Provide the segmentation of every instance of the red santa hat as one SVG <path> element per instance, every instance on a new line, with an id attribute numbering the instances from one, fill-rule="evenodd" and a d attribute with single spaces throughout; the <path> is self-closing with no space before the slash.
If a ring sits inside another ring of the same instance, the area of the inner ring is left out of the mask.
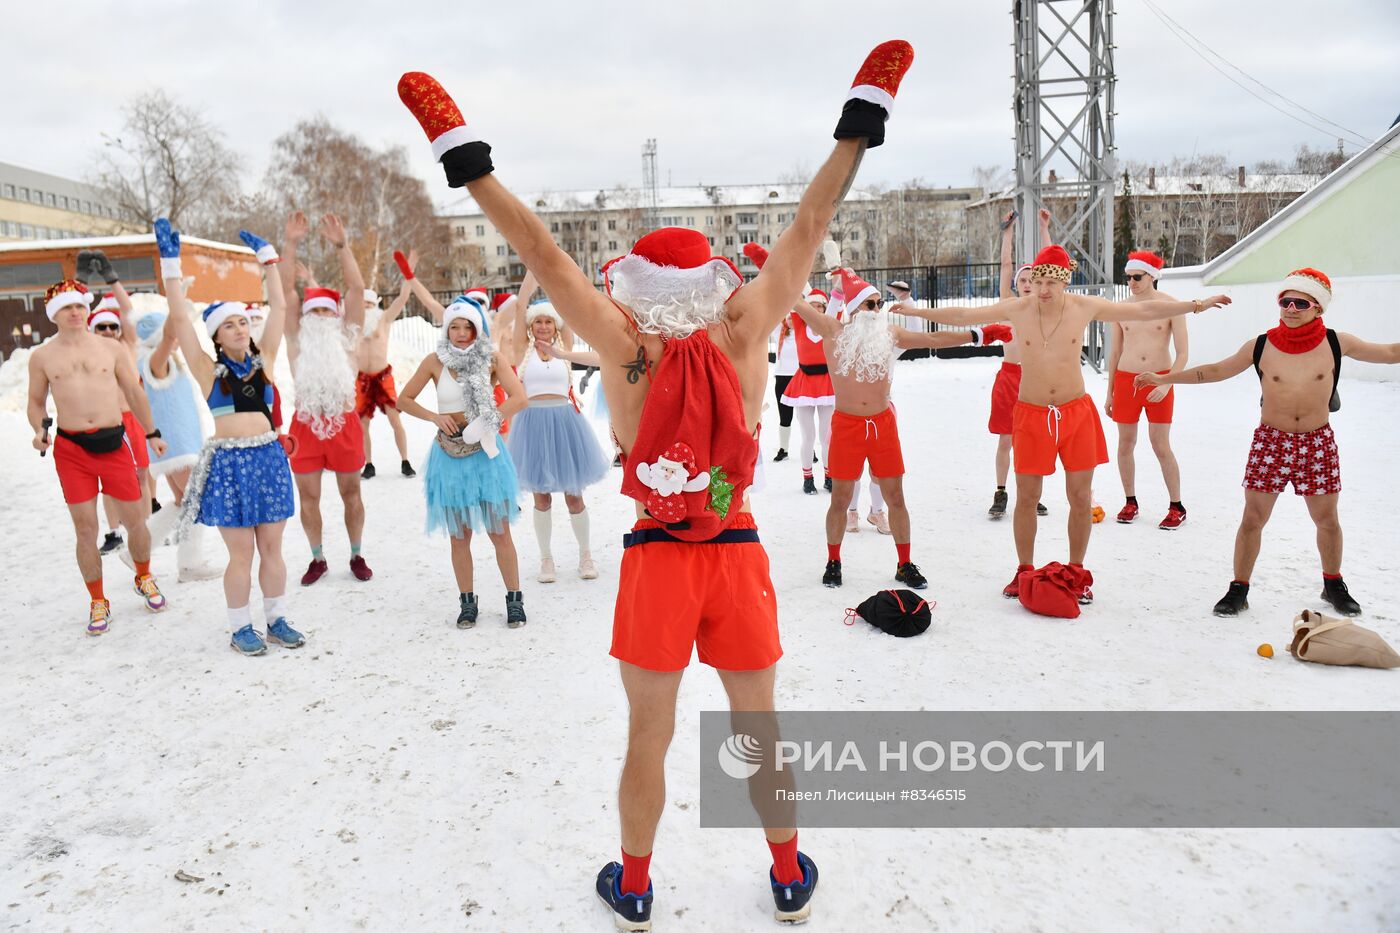
<path id="1" fill-rule="evenodd" d="M 516 295 L 506 292 L 502 292 L 492 297 L 490 303 L 490 307 L 493 312 L 498 312 L 508 303 L 516 299 Z"/>
<path id="2" fill-rule="evenodd" d="M 121 322 L 119 314 L 115 309 L 107 308 L 100 306 L 90 314 L 87 321 L 87 326 L 89 331 L 95 331 L 98 324 L 115 324 L 120 330 Z"/>
<path id="3" fill-rule="evenodd" d="M 1142 272 L 1151 276 L 1155 282 L 1160 277 L 1164 262 L 1163 258 L 1150 251 L 1143 250 L 1130 252 L 1124 268 L 1125 273 Z"/>
<path id="4" fill-rule="evenodd" d="M 683 442 L 675 442 L 666 449 L 659 460 L 677 464 L 685 469 L 687 478 L 696 473 L 698 469 L 693 449 L 687 444 Z"/>
<path id="5" fill-rule="evenodd" d="M 74 279 L 66 279 L 49 287 L 46 292 L 46 314 L 49 320 L 53 322 L 59 310 L 73 304 L 81 304 L 87 307 L 91 307 L 94 297 L 85 284 Z"/>
<path id="6" fill-rule="evenodd" d="M 806 297 L 806 299 L 809 303 L 813 301 L 819 301 L 824 305 L 829 304 L 829 296 L 825 291 L 818 289 L 811 289 Z"/>
<path id="7" fill-rule="evenodd" d="M 842 268 L 837 271 L 841 281 L 844 305 L 853 310 L 858 308 L 862 303 L 871 298 L 880 299 L 881 295 L 880 291 L 872 285 L 862 279 L 849 269 Z"/>
<path id="8" fill-rule="evenodd" d="M 491 306 L 491 300 L 488 289 L 483 286 L 478 286 L 470 289 L 465 292 L 466 296 L 477 301 L 480 306 L 484 309 Z"/>
<path id="9" fill-rule="evenodd" d="M 318 287 L 309 287 L 304 290 L 304 298 L 302 306 L 302 315 L 306 314 L 316 309 L 323 308 L 339 314 L 340 310 L 340 293 L 333 289 Z"/>
<path id="10" fill-rule="evenodd" d="M 363 289 L 363 301 L 366 308 L 377 307 L 380 305 L 381 297 L 377 292 L 369 288 Z"/>
<path id="11" fill-rule="evenodd" d="M 1042 249 L 1036 256 L 1032 264 L 1032 278 L 1050 278 L 1069 284 L 1073 270 L 1078 267 L 1076 261 L 1071 258 L 1061 245 L 1051 244 Z"/>
<path id="12" fill-rule="evenodd" d="M 1325 311 L 1332 297 L 1332 289 L 1329 277 L 1317 269 L 1305 267 L 1290 272 L 1280 285 L 1279 297 L 1286 291 L 1297 291 L 1309 296 Z"/>
<path id="13" fill-rule="evenodd" d="M 755 242 L 744 243 L 742 250 L 743 254 L 750 259 L 753 264 L 761 270 L 768 259 L 769 253 L 764 247 Z"/>
<path id="14" fill-rule="evenodd" d="M 649 233 L 637 241 L 628 254 L 609 260 L 602 269 L 606 288 L 611 296 L 615 280 L 627 295 L 660 303 L 688 293 L 711 294 L 722 290 L 729 296 L 742 285 L 742 277 L 732 261 L 724 257 L 711 256 L 709 240 L 698 231 L 675 227 L 665 227 Z"/>

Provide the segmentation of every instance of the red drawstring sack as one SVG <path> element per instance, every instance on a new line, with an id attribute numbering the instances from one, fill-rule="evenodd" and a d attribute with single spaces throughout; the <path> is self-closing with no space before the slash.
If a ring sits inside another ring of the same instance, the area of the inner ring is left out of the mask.
<path id="1" fill-rule="evenodd" d="M 741 391 L 734 367 L 703 330 L 685 337 L 666 340 L 659 366 L 650 371 L 651 383 L 642 411 L 637 436 L 624 463 L 622 493 L 645 504 L 648 513 L 672 535 L 684 541 L 706 541 L 725 529 L 741 507 L 747 490 L 752 483 L 758 446 L 745 418 Z"/>
<path id="2" fill-rule="evenodd" d="M 1062 618 L 1077 618 L 1080 614 L 1079 597 L 1092 582 L 1092 574 L 1081 568 L 1074 568 L 1058 562 L 1051 562 L 1038 569 L 1021 572 L 1018 577 L 1019 599 L 1024 607 L 1039 615 Z"/>

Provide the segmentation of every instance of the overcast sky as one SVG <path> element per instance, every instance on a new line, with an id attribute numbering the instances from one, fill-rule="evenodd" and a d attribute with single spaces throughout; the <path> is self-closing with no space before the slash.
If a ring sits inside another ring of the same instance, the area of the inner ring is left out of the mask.
<path id="1" fill-rule="evenodd" d="M 889 0 L 781 2 L 474 2 L 440 3 L 268 2 L 115 4 L 65 0 L 6 5 L 0 160 L 82 180 L 94 162 L 100 130 L 117 131 L 123 101 L 158 85 L 200 110 L 244 160 L 250 186 L 265 169 L 271 141 L 301 117 L 319 112 L 376 145 L 401 144 L 440 202 L 451 200 L 419 129 L 397 99 L 394 85 L 403 70 L 427 70 L 451 89 L 469 120 L 492 145 L 499 177 L 516 190 L 638 184 L 643 140 L 657 137 L 662 184 L 767 182 L 823 159 L 849 82 L 868 48 L 887 38 L 907 38 L 917 52 L 888 129 L 888 143 L 865 159 L 860 182 L 970 184 L 976 167 L 1013 165 L 1013 29 L 1009 0 Z M 1292 0 L 1153 0 L 1160 9 L 1244 71 L 1310 110 L 1372 140 L 1383 132 L 1400 112 L 1400 5 L 1393 0 L 1337 0 L 1324 6 Z M 1313 130 L 1266 106 L 1213 70 L 1165 28 L 1141 0 L 1119 0 L 1115 19 L 1118 158 L 1158 162 L 1193 152 L 1221 152 L 1237 163 L 1290 156 L 1299 143 L 1332 149 L 1340 132 Z"/>

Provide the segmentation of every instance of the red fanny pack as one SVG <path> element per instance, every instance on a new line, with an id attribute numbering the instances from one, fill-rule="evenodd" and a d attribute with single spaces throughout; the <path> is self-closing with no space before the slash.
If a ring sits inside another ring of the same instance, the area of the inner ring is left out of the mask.
<path id="1" fill-rule="evenodd" d="M 742 395 L 733 365 L 703 332 L 665 342 L 660 365 L 653 371 L 636 438 L 625 463 L 621 493 L 643 503 L 649 515 L 674 536 L 685 541 L 707 541 L 725 528 L 741 507 L 745 493 L 752 482 L 758 447 L 745 422 Z"/>
<path id="2" fill-rule="evenodd" d="M 1018 576 L 1019 598 L 1022 605 L 1029 610 L 1040 615 L 1063 618 L 1077 618 L 1080 614 L 1079 597 L 1092 582 L 1092 576 L 1089 571 L 1071 567 L 1057 562 L 1051 562 L 1040 568 L 1023 572 Z"/>

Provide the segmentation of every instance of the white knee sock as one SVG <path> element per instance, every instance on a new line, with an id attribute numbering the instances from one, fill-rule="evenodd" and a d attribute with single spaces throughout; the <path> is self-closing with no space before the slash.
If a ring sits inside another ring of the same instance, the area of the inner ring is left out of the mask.
<path id="1" fill-rule="evenodd" d="M 823 467 L 829 471 L 829 463 L 832 419 L 834 411 L 834 406 L 822 406 L 817 409 L 818 428 L 822 449 L 822 459 Z"/>
<path id="2" fill-rule="evenodd" d="M 791 429 L 791 425 L 780 425 L 778 430 L 779 434 L 779 445 L 780 449 L 787 450 L 789 449 Z"/>
<path id="3" fill-rule="evenodd" d="M 805 474 L 810 473 L 816 440 L 815 408 L 808 406 L 803 406 L 795 408 L 795 413 L 798 423 L 800 435 L 800 465 Z"/>
<path id="4" fill-rule="evenodd" d="M 885 507 L 885 501 L 879 485 L 872 476 L 868 485 L 871 502 L 871 513 L 884 511 Z"/>
<path id="5" fill-rule="evenodd" d="M 851 500 L 848 506 L 848 510 L 858 512 L 860 504 L 862 483 L 858 479 L 854 485 Z"/>
<path id="6" fill-rule="evenodd" d="M 272 597 L 264 596 L 263 603 L 265 625 L 270 626 L 280 618 L 285 620 L 287 612 L 287 598 L 284 594 Z"/>
<path id="7" fill-rule="evenodd" d="M 590 532 L 589 512 L 585 509 L 577 513 L 570 513 L 570 521 L 579 549 L 580 558 L 591 555 L 589 536 Z"/>
<path id="8" fill-rule="evenodd" d="M 231 633 L 235 633 L 243 627 L 251 624 L 251 619 L 250 606 L 246 605 L 240 608 L 228 607 L 227 612 Z"/>
<path id="9" fill-rule="evenodd" d="M 543 510 L 535 509 L 533 513 L 534 526 L 539 547 L 541 560 L 552 559 L 551 539 L 552 535 L 552 510 Z"/>

